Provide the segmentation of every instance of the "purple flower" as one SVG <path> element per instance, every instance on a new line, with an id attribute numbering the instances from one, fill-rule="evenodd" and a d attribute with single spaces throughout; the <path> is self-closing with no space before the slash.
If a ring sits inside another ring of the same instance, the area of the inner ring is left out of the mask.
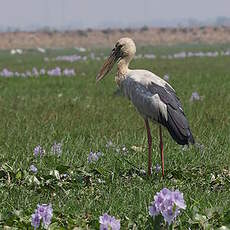
<path id="1" fill-rule="evenodd" d="M 34 215 L 33 213 L 32 216 L 31 225 L 33 226 L 35 230 L 38 228 L 39 228 L 40 224 L 40 222 L 41 218 L 39 214 L 35 211 Z"/>
<path id="2" fill-rule="evenodd" d="M 183 196 L 183 193 L 180 193 L 179 190 L 175 190 L 172 195 L 172 198 L 177 207 L 182 208 L 180 209 L 185 209 L 186 207 Z"/>
<path id="3" fill-rule="evenodd" d="M 29 77 L 34 76 L 36 77 L 44 75 L 47 73 L 48 76 L 65 76 L 69 77 L 74 76 L 76 75 L 75 71 L 72 67 L 71 69 L 66 68 L 62 71 L 60 67 L 57 67 L 53 69 L 51 69 L 46 72 L 47 71 L 43 68 L 39 70 L 35 67 L 34 68 L 33 66 L 32 71 L 27 70 L 23 73 L 15 72 L 13 72 L 5 68 L 1 71 L 0 72 L 0 76 L 3 77 Z"/>
<path id="4" fill-rule="evenodd" d="M 4 77 L 13 77 L 14 73 L 5 68 L 1 71 L 3 72 L 0 72 L 0 75 Z"/>
<path id="5" fill-rule="evenodd" d="M 99 157 L 101 154 L 97 155 L 99 154 L 92 152 L 90 152 L 88 156 L 88 163 L 90 163 L 98 161 Z"/>
<path id="6" fill-rule="evenodd" d="M 149 215 L 153 217 L 154 217 L 159 214 L 159 210 L 158 212 L 157 209 L 153 201 L 149 207 Z"/>
<path id="7" fill-rule="evenodd" d="M 54 142 L 53 146 L 51 147 L 51 151 L 55 154 L 60 155 L 62 152 L 62 145 L 63 144 Z"/>
<path id="8" fill-rule="evenodd" d="M 40 156 L 40 157 L 44 155 L 45 154 L 45 150 L 39 145 L 35 147 L 34 150 L 34 155 L 36 158 L 39 154 Z"/>
<path id="9" fill-rule="evenodd" d="M 161 166 L 158 164 L 156 164 L 155 168 L 155 172 L 158 173 L 159 173 L 160 169 L 161 171 Z"/>
<path id="10" fill-rule="evenodd" d="M 37 210 L 37 211 L 42 218 L 43 222 L 43 225 L 45 229 L 47 229 L 51 222 L 52 217 L 53 215 L 53 211 L 52 206 L 50 203 L 49 205 L 45 204 L 39 205 L 38 203 Z"/>
<path id="11" fill-rule="evenodd" d="M 41 204 L 43 205 L 38 204 L 34 214 L 32 214 L 32 219 L 31 223 L 32 225 L 35 229 L 39 227 L 40 223 L 41 219 L 42 220 L 42 224 L 45 229 L 48 229 L 49 224 L 50 225 L 53 214 L 52 204 L 51 206 L 51 204 L 47 205 L 48 204 Z"/>
<path id="12" fill-rule="evenodd" d="M 173 207 L 169 206 L 171 207 L 166 208 L 163 212 L 162 210 L 162 215 L 164 218 L 166 222 L 168 222 L 169 225 L 173 222 L 178 214 L 177 208 L 174 212 L 173 209 Z"/>
<path id="13" fill-rule="evenodd" d="M 190 98 L 190 102 L 197 101 L 199 101 L 201 98 L 199 94 L 197 93 L 199 92 L 193 92 Z"/>
<path id="14" fill-rule="evenodd" d="M 39 76 L 39 73 L 36 67 L 33 67 L 32 71 L 32 75 L 35 76 Z"/>
<path id="15" fill-rule="evenodd" d="M 37 171 L 38 169 L 33 165 L 30 166 L 30 171 L 34 172 L 32 173 L 37 173 Z"/>
<path id="16" fill-rule="evenodd" d="M 111 216 L 106 213 L 104 214 L 102 215 L 104 216 L 100 216 L 99 219 L 100 226 L 100 230 L 110 230 L 108 229 L 115 230 L 119 230 L 120 228 L 120 220 L 116 220 L 115 217 Z"/>
<path id="17" fill-rule="evenodd" d="M 153 218 L 160 213 L 161 213 L 165 220 L 170 225 L 176 218 L 179 214 L 180 213 L 180 209 L 185 209 L 186 207 L 183 197 L 183 195 L 179 190 L 173 191 L 168 190 L 170 189 L 164 188 L 158 193 L 154 196 L 154 200 L 149 207 L 149 215 L 153 217 Z"/>
<path id="18" fill-rule="evenodd" d="M 49 76 L 61 76 L 61 71 L 60 67 L 56 67 L 55 69 L 48 70 L 47 73 Z"/>

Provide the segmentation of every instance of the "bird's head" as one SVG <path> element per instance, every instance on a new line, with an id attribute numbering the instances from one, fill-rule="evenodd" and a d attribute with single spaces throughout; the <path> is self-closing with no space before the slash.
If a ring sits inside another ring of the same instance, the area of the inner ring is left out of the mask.
<path id="1" fill-rule="evenodd" d="M 96 80 L 97 82 L 104 78 L 111 70 L 115 63 L 122 59 L 126 59 L 128 63 L 131 60 L 135 54 L 136 50 L 136 47 L 134 41 L 130 38 L 120 38 L 115 45 L 115 47 L 113 48 L 111 53 L 107 60 L 105 61 L 99 73 L 96 78 Z"/>

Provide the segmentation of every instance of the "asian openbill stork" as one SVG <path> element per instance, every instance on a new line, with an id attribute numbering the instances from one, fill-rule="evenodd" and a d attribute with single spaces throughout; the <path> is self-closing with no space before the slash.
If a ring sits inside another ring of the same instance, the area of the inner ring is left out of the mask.
<path id="1" fill-rule="evenodd" d="M 148 143 L 148 175 L 151 175 L 152 171 L 152 158 L 151 153 L 152 143 L 152 139 L 148 120 L 159 123 L 160 147 L 162 167 L 162 176 L 164 176 L 164 160 L 163 149 L 162 130 L 161 125 L 167 128 L 171 136 L 178 144 L 183 145 L 194 144 L 195 142 L 191 132 L 180 101 L 176 94 L 175 90 L 165 81 L 151 72 L 146 70 L 131 70 L 128 68 L 130 62 L 134 56 L 136 51 L 136 46 L 132 39 L 128 38 L 120 38 L 117 42 L 110 55 L 103 65 L 96 79 L 98 82 L 108 74 L 117 61 L 118 68 L 115 80 L 117 84 L 125 95 L 130 99 L 144 120 L 147 131 Z"/>

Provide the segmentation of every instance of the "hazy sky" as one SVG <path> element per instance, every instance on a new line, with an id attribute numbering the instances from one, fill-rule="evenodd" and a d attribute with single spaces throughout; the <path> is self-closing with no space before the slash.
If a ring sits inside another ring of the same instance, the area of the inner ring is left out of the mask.
<path id="1" fill-rule="evenodd" d="M 15 27 L 26 28 L 30 26 L 49 26 L 58 28 L 71 26 L 74 27 L 88 27 L 109 26 L 107 25 L 115 26 L 119 25 L 124 26 L 132 26 L 144 24 L 148 25 L 155 22 L 164 21 L 169 21 L 177 19 L 194 18 L 199 20 L 214 19 L 219 16 L 226 16 L 230 17 L 230 0 L 112 0 L 114 1 L 108 0 L 0 0 L 0 27 Z"/>

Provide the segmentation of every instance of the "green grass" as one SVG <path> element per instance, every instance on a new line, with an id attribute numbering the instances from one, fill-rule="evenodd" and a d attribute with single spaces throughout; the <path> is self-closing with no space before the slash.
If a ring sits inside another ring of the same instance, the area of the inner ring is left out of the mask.
<path id="1" fill-rule="evenodd" d="M 39 68 L 43 66 L 47 68 L 57 66 L 75 68 L 77 76 L 72 78 L 56 77 L 0 79 L 0 206 L 0 225 L 23 229 L 31 228 L 30 218 L 38 203 L 52 203 L 54 214 L 51 225 L 53 229 L 71 229 L 78 227 L 85 229 L 99 229 L 98 217 L 106 212 L 121 220 L 122 229 L 153 229 L 153 222 L 148 214 L 148 207 L 155 194 L 165 187 L 183 192 L 187 207 L 176 220 L 174 227 L 178 229 L 216 229 L 230 224 L 230 151 L 229 147 L 230 133 L 230 57 L 207 58 L 191 58 L 180 60 L 133 60 L 130 68 L 147 69 L 161 76 L 167 73 L 170 77 L 170 83 L 176 90 L 181 100 L 195 139 L 205 147 L 202 151 L 192 147 L 185 151 L 173 141 L 166 130 L 163 131 L 164 138 L 166 175 L 163 180 L 161 174 L 155 174 L 150 178 L 140 173 L 141 169 L 147 170 L 147 139 L 143 121 L 130 102 L 125 98 L 117 94 L 114 79 L 115 70 L 101 83 L 95 85 L 95 77 L 103 61 L 91 61 L 71 63 L 43 62 L 43 56 L 29 51 L 22 56 L 10 56 L 7 51 L 0 52 L 0 70 L 5 67 L 13 70 L 24 71 L 35 66 Z M 151 125 L 153 140 L 153 164 L 160 163 L 158 129 L 157 125 Z M 103 152 L 103 156 L 94 164 L 88 164 L 87 159 L 90 150 Z M 63 149 L 60 157 L 53 155 L 50 150 L 55 141 L 62 143 Z M 46 156 L 36 159 L 33 154 L 33 149 L 40 144 L 46 151 Z M 106 144 L 110 139 L 118 149 L 126 146 L 128 152 L 117 152 L 115 148 L 107 148 Z M 202 96 L 202 100 L 192 103 L 188 100 L 195 90 Z M 28 170 L 31 164 L 37 165 L 38 172 L 35 176 Z M 132 146 L 143 147 L 139 153 L 132 150 Z M 162 51 L 173 49 L 178 51 L 178 47 L 168 47 Z M 58 55 L 51 51 L 47 56 Z M 67 174 L 67 178 L 63 179 L 62 174 Z M 198 46 L 193 50 L 199 50 Z"/>

